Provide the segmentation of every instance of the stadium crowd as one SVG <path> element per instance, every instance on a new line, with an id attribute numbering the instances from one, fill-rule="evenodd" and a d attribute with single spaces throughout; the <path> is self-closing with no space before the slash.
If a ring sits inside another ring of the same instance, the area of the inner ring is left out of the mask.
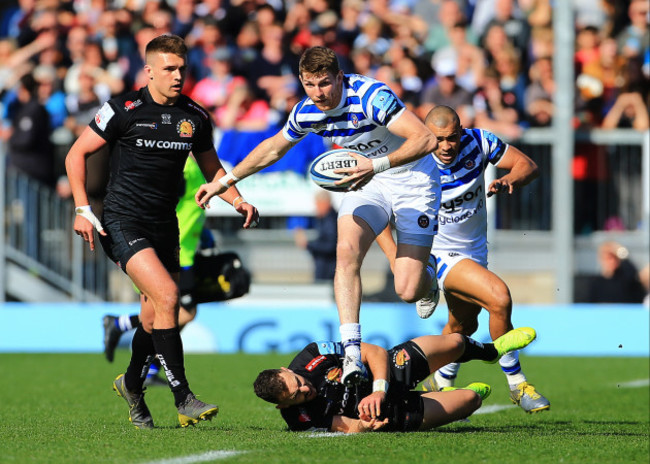
<path id="1" fill-rule="evenodd" d="M 231 0 L 18 0 L 0 10 L 0 137 L 8 142 L 9 163 L 52 186 L 63 173 L 62 156 L 102 103 L 112 96 L 143 86 L 143 46 L 155 36 L 170 32 L 184 38 L 190 47 L 186 93 L 206 107 L 212 114 L 219 130 L 261 131 L 283 120 L 292 105 L 302 97 L 302 90 L 296 78 L 297 61 L 304 48 L 323 44 L 337 51 L 344 71 L 365 74 L 388 83 L 410 108 L 422 118 L 433 105 L 444 104 L 458 109 L 464 127 L 478 126 L 515 140 L 526 127 L 548 126 L 553 118 L 553 9 L 550 0 L 298 0 L 289 1 Z M 576 127 L 630 128 L 648 130 L 648 82 L 650 77 L 649 18 L 647 0 L 575 0 Z M 49 126 L 50 138 L 30 137 L 16 129 L 25 113 L 38 116 L 45 109 L 49 118 L 38 129 Z M 57 187 L 62 196 L 70 195 L 63 182 Z M 50 165 L 53 172 L 41 172 Z"/>

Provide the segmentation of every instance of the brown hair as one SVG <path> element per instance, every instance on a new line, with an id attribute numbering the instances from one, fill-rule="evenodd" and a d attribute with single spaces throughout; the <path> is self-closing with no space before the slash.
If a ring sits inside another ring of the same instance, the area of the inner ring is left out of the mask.
<path id="1" fill-rule="evenodd" d="M 174 35 L 161 35 L 151 40 L 147 45 L 145 51 L 145 55 L 147 56 L 151 53 L 171 53 L 184 58 L 187 55 L 188 49 L 184 41 L 181 37 Z"/>
<path id="2" fill-rule="evenodd" d="M 280 376 L 281 370 L 279 369 L 268 369 L 261 372 L 260 373 L 254 383 L 255 394 L 262 399 L 271 403 L 278 404 L 281 394 L 287 392 L 288 389 L 285 383 Z"/>
<path id="3" fill-rule="evenodd" d="M 338 59 L 334 51 L 326 47 L 316 46 L 306 50 L 301 57 L 299 63 L 299 72 L 302 77 L 303 72 L 319 76 L 328 73 L 330 73 L 335 76 L 339 73 L 340 69 Z"/>

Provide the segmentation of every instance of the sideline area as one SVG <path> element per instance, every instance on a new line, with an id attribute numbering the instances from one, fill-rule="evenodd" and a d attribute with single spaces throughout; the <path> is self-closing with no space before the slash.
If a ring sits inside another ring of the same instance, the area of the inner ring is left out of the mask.
<path id="1" fill-rule="evenodd" d="M 263 353 L 272 351 L 286 353 L 297 351 L 310 341 L 338 339 L 338 316 L 334 303 L 303 300 L 276 300 L 266 303 L 242 299 L 224 303 L 200 304 L 197 318 L 183 330 L 182 335 L 186 352 L 199 353 Z M 530 326 L 536 329 L 539 338 L 525 350 L 525 355 L 556 356 L 621 356 L 646 357 L 650 356 L 649 322 L 650 312 L 642 305 L 518 305 L 513 309 L 514 326 Z M 106 313 L 115 315 L 137 312 L 138 304 L 92 303 L 5 303 L 0 306 L 0 352 L 103 352 L 102 318 Z M 364 303 L 361 313 L 364 341 L 388 347 L 419 335 L 439 334 L 446 321 L 447 308 L 442 304 L 430 319 L 420 320 L 412 305 L 401 303 Z M 474 337 L 479 341 L 489 341 L 487 311 L 482 311 L 479 330 Z M 119 346 L 129 348 L 130 336 L 123 336 Z"/>

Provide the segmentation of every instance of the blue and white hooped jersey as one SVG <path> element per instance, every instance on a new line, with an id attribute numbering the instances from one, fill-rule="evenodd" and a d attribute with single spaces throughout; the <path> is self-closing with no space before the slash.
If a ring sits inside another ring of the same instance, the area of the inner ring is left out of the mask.
<path id="1" fill-rule="evenodd" d="M 371 78 L 355 74 L 344 75 L 342 97 L 338 106 L 330 111 L 324 112 L 317 108 L 313 101 L 309 98 L 304 99 L 294 106 L 282 131 L 285 138 L 292 142 L 297 142 L 311 132 L 319 135 L 342 147 L 360 151 L 372 159 L 386 156 L 401 146 L 405 140 L 387 130 L 393 120 L 398 118 L 405 109 L 405 105 L 386 84 Z"/>
<path id="2" fill-rule="evenodd" d="M 440 172 L 441 192 L 441 200 L 439 212 L 439 229 L 432 248 L 438 258 L 445 251 L 455 251 L 487 260 L 487 217 L 484 173 L 488 163 L 497 166 L 509 146 L 489 131 L 478 129 L 462 129 L 459 154 L 451 165 L 442 164 L 434 154 Z"/>

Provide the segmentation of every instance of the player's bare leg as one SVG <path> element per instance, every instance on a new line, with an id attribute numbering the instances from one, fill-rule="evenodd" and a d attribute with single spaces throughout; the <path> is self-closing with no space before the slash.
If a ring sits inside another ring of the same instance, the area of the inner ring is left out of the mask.
<path id="1" fill-rule="evenodd" d="M 489 325 L 490 335 L 493 341 L 511 330 L 512 299 L 507 285 L 495 274 L 472 260 L 464 259 L 454 266 L 445 279 L 445 296 L 450 309 L 448 322 L 442 333 L 461 333 L 468 336 L 472 335 L 478 328 L 478 315 L 483 307 L 489 312 Z M 512 400 L 519 405 L 527 412 L 535 412 L 550 409 L 550 402 L 536 391 L 534 387 L 528 383 L 520 365 L 518 351 L 514 351 L 501 357 L 499 363 L 508 381 Z M 436 383 L 443 386 L 448 383 L 452 383 L 460 367 L 456 362 L 439 369 L 436 373 Z"/>
<path id="2" fill-rule="evenodd" d="M 334 293 L 339 315 L 341 340 L 345 348 L 345 356 L 341 381 L 347 384 L 359 383 L 366 376 L 365 369 L 361 361 L 360 347 L 361 339 L 361 328 L 359 322 L 359 316 L 362 292 L 362 287 L 360 271 L 363 260 L 375 237 L 373 230 L 365 221 L 352 215 L 346 215 L 339 218 L 338 223 L 337 263 L 334 281 Z"/>

